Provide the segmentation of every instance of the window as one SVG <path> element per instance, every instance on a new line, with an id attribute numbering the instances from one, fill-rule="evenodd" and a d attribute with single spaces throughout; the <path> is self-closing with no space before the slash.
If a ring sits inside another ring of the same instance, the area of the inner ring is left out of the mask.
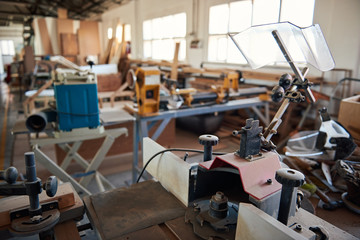
<path id="1" fill-rule="evenodd" d="M 119 43 L 122 41 L 122 35 L 124 31 L 125 36 L 124 37 L 125 42 L 126 41 L 131 41 L 131 25 L 129 24 L 122 25 L 120 24 L 116 26 L 115 36 L 116 38 Z M 124 26 L 124 30 L 123 31 L 123 26 Z"/>
<path id="2" fill-rule="evenodd" d="M 315 0 L 242 0 L 214 6 L 210 7 L 209 12 L 209 27 L 208 50 L 208 61 L 245 64 L 247 63 L 245 59 L 232 41 L 227 35 L 229 33 L 236 33 L 255 25 L 288 21 L 301 27 L 305 27 L 310 26 L 313 22 L 313 16 Z"/>
<path id="3" fill-rule="evenodd" d="M 108 39 L 111 39 L 113 36 L 113 29 L 112 28 L 108 28 L 107 31 L 107 35 Z"/>
<path id="4" fill-rule="evenodd" d="M 1 40 L 0 43 L 1 51 L 2 55 L 14 56 L 15 54 L 15 49 L 13 40 Z"/>
<path id="5" fill-rule="evenodd" d="M 143 22 L 143 57 L 157 59 L 172 60 L 174 55 L 175 45 L 176 42 L 180 42 L 179 56 L 179 60 L 184 60 L 186 56 L 186 42 L 185 38 L 186 34 L 186 13 L 178 13 L 180 14 L 171 15 L 159 18 L 156 18 L 149 20 Z"/>

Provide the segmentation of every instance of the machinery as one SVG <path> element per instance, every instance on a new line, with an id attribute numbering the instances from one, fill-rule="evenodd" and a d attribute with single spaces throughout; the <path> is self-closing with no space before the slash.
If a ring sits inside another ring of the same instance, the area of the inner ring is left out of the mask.
<path id="1" fill-rule="evenodd" d="M 22 237 L 37 234 L 39 234 L 40 239 L 48 239 L 48 237 L 53 235 L 51 230 L 60 219 L 60 215 L 58 203 L 57 201 L 48 202 L 40 205 L 39 200 L 39 195 L 44 188 L 48 197 L 54 197 L 57 191 L 57 178 L 53 176 L 49 177 L 43 185 L 41 180 L 36 177 L 36 170 L 34 153 L 32 152 L 25 153 L 26 176 L 26 180 L 21 182 L 17 181 L 18 176 L 18 172 L 16 168 L 12 167 L 0 172 L 0 180 L 6 181 L 0 183 L 0 196 L 29 195 L 29 207 L 14 210 L 10 212 L 11 226 L 10 231 L 12 236 Z"/>
<path id="2" fill-rule="evenodd" d="M 78 129 L 96 129 L 100 130 L 100 123 L 97 90 L 97 82 L 96 75 L 90 71 L 84 71 L 75 66 L 70 65 L 68 66 L 74 69 L 56 69 L 53 74 L 52 80 L 54 88 L 55 100 L 55 104 L 48 104 L 52 107 L 32 115 L 27 118 L 26 123 L 27 128 L 32 132 L 39 132 L 44 131 L 48 123 L 56 123 L 53 127 L 56 131 L 61 132 L 82 131 Z M 64 59 L 59 62 L 63 64 Z M 65 64 L 67 67 L 67 60 Z"/>
<path id="3" fill-rule="evenodd" d="M 247 119 L 245 126 L 233 132 L 234 136 L 241 134 L 240 147 L 235 153 L 230 153 L 212 158 L 212 146 L 217 144 L 218 138 L 211 135 L 203 135 L 199 137 L 199 143 L 204 145 L 204 161 L 196 165 L 182 163 L 169 155 L 150 157 L 155 151 L 150 139 L 144 140 L 144 151 L 145 167 L 150 174 L 160 181 L 163 186 L 180 200 L 187 208 L 185 215 L 185 222 L 191 223 L 195 234 L 204 239 L 215 237 L 223 239 L 251 239 L 266 238 L 266 233 L 260 228 L 264 227 L 277 234 L 271 236 L 277 239 L 328 239 L 328 232 L 319 226 L 310 226 L 305 229 L 300 226 L 294 227 L 297 223 L 295 211 L 300 205 L 302 194 L 296 190 L 305 182 L 305 177 L 301 172 L 288 168 L 281 163 L 281 159 L 276 150 L 276 145 L 270 140 L 281 123 L 281 118 L 290 103 L 305 101 L 305 95 L 311 103 L 315 101 L 310 89 L 311 84 L 305 77 L 308 70 L 306 67 L 302 72 L 297 67 L 291 53 L 286 47 L 284 39 L 291 39 L 291 36 L 299 41 L 302 33 L 297 27 L 288 23 L 275 25 L 259 26 L 251 28 L 247 32 L 261 33 L 275 43 L 281 51 L 282 55 L 290 65 L 296 77 L 292 79 L 290 75 L 284 75 L 280 78 L 279 85 L 274 88 L 272 99 L 283 102 L 267 129 L 260 128 L 258 120 Z M 247 44 L 252 38 L 244 36 L 238 36 L 231 36 L 241 51 L 244 47 L 243 39 Z M 251 203 L 267 215 L 262 214 L 248 206 L 244 203 Z M 321 53 L 327 57 L 331 56 L 328 50 Z M 317 35 L 319 42 L 325 42 L 321 35 Z M 314 26 L 312 30 L 319 34 L 318 26 Z M 333 66 L 332 57 L 326 68 Z M 179 175 L 183 176 L 174 181 L 170 179 Z M 243 50 L 242 52 L 249 61 L 250 57 Z M 277 218 L 278 222 L 274 222 L 269 216 Z M 302 41 L 307 41 L 306 36 L 302 36 Z M 317 67 L 322 68 L 320 60 Z M 253 214 L 250 219 L 249 211 Z M 306 49 L 312 52 L 315 49 Z M 259 233 L 254 233 L 257 228 Z M 321 55 L 316 58 L 321 59 Z"/>
<path id="4" fill-rule="evenodd" d="M 58 114 L 58 128 L 62 131 L 70 131 L 75 128 L 81 128 L 85 127 L 92 128 L 96 128 L 100 125 L 97 92 L 97 83 L 95 74 L 90 72 L 81 72 L 74 70 L 67 70 L 57 69 L 54 78 L 54 87 L 56 103 L 56 110 Z"/>
<path id="5" fill-rule="evenodd" d="M 137 103 L 137 113 L 143 116 L 147 116 L 157 114 L 159 110 L 179 109 L 184 108 L 204 106 L 204 105 L 219 104 L 228 102 L 230 98 L 234 98 L 239 97 L 258 94 L 266 94 L 267 90 L 265 87 L 260 87 L 239 89 L 239 84 L 243 79 L 240 71 L 222 71 L 220 77 L 224 82 L 222 86 L 211 86 L 211 90 L 206 92 L 199 92 L 194 88 L 188 88 L 182 89 L 176 88 L 176 81 L 162 78 L 160 71 L 157 67 L 138 67 L 135 71 L 131 69 L 128 72 L 126 77 L 127 81 L 127 85 L 131 88 L 135 84 Z M 127 109 L 132 112 L 136 112 L 131 106 L 127 106 Z M 163 82 L 167 83 L 167 87 L 163 86 Z M 192 70 L 187 69 L 186 70 L 189 74 Z M 212 73 L 219 73 L 217 72 L 209 72 Z"/>
<path id="6" fill-rule="evenodd" d="M 135 84 L 137 100 L 138 108 L 138 113 L 141 115 L 150 115 L 159 112 L 160 94 L 160 70 L 156 67 L 139 67 L 133 76 L 136 76 L 136 82 Z"/>

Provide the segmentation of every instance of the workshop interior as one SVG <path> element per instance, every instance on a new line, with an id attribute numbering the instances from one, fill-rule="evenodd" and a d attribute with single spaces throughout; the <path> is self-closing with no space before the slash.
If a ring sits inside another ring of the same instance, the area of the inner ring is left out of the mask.
<path id="1" fill-rule="evenodd" d="M 101 0 L 52 1 L 48 0 L 0 0 L 0 121 L 1 125 L 0 164 L 0 239 L 50 240 L 151 239 L 157 240 L 240 239 L 305 239 L 309 240 L 360 239 L 360 28 L 360 1 L 354 0 Z"/>

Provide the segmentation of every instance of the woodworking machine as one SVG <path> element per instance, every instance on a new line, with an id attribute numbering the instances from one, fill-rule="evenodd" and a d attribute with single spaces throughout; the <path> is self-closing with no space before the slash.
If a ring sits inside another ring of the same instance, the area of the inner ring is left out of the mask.
<path id="1" fill-rule="evenodd" d="M 185 214 L 185 222 L 192 225 L 193 231 L 196 235 L 204 239 L 208 239 L 216 237 L 223 239 L 328 239 L 331 229 L 330 224 L 312 225 L 316 217 L 312 215 L 309 220 L 298 217 L 296 211 L 300 206 L 302 195 L 297 189 L 304 183 L 305 178 L 303 174 L 284 165 L 281 158 L 276 151 L 276 145 L 270 140 L 281 123 L 281 118 L 290 104 L 305 101 L 305 95 L 311 103 L 315 101 L 310 89 L 311 85 L 305 77 L 308 69 L 300 71 L 292 58 L 292 52 L 286 46 L 284 40 L 295 33 L 297 40 L 303 37 L 303 41 L 307 41 L 306 37 L 298 35 L 304 33 L 292 24 L 286 23 L 275 25 L 259 26 L 247 30 L 264 34 L 274 42 L 281 51 L 282 55 L 290 65 L 296 77 L 293 79 L 287 75 L 281 77 L 278 85 L 273 91 L 273 100 L 282 101 L 282 104 L 267 128 L 260 127 L 258 120 L 247 119 L 246 125 L 239 130 L 234 130 L 233 135 L 241 135 L 239 150 L 235 152 L 217 156 L 213 159 L 212 147 L 218 143 L 219 139 L 212 135 L 203 135 L 199 137 L 199 143 L 204 145 L 204 157 L 203 162 L 190 164 L 185 162 L 171 153 L 166 153 L 160 156 L 152 157 L 156 153 L 165 150 L 150 139 L 144 139 L 144 146 L 143 157 L 146 170 L 160 182 L 162 186 L 179 199 L 187 208 Z M 326 44 L 319 56 L 315 56 L 319 60 L 324 56 L 331 56 Z M 320 42 L 325 42 L 318 27 L 314 25 L 313 29 Z M 240 49 L 243 49 L 241 36 L 231 36 Z M 250 203 L 261 210 L 255 209 L 245 203 Z M 305 33 L 310 34 L 311 29 L 307 29 Z M 322 69 L 320 60 L 317 66 Z M 332 57 L 327 62 L 333 63 Z M 246 59 L 251 59 L 245 53 Z"/>
<path id="2" fill-rule="evenodd" d="M 4 196 L 25 195 L 29 195 L 29 202 L 28 207 L 15 209 L 11 209 L 10 216 L 7 216 L 10 220 L 11 225 L 9 231 L 13 237 L 23 237 L 38 234 L 42 239 L 46 239 L 53 234 L 51 230 L 58 222 L 60 218 L 60 214 L 59 210 L 58 201 L 52 201 L 41 204 L 39 202 L 39 195 L 44 188 L 48 197 L 54 197 L 57 191 L 57 178 L 53 176 L 49 177 L 43 185 L 41 181 L 36 175 L 35 158 L 33 152 L 25 153 L 26 176 L 26 180 L 21 182 L 17 180 L 18 176 L 18 172 L 16 168 L 12 167 L 0 172 L 0 180 L 4 180 L 6 182 L 0 182 L 0 195 Z M 20 200 L 17 204 L 21 204 Z"/>
<path id="3" fill-rule="evenodd" d="M 44 131 L 48 123 L 54 123 L 53 128 L 58 132 L 64 132 L 62 133 L 85 130 L 100 130 L 101 128 L 100 123 L 97 90 L 97 81 L 96 76 L 93 72 L 69 69 L 56 69 L 52 77 L 55 95 L 55 104 L 52 104 L 50 108 L 29 116 L 26 121 L 27 128 L 32 132 L 39 132 Z"/>
<path id="4" fill-rule="evenodd" d="M 141 115 L 150 115 L 158 112 L 160 103 L 160 70 L 156 67 L 138 67 L 135 73 L 136 79 L 135 87 L 136 89 L 136 93 L 138 108 L 138 113 Z"/>

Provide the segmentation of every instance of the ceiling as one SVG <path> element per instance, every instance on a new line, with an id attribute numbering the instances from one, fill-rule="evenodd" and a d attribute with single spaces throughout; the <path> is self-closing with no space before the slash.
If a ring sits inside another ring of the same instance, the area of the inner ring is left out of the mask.
<path id="1" fill-rule="evenodd" d="M 0 0 L 0 26 L 8 26 L 12 24 L 22 24 L 29 19 L 36 16 L 39 17 L 57 17 L 57 8 L 64 8 L 68 10 L 68 18 L 73 19 L 82 20 L 84 19 L 99 20 L 102 13 L 115 6 L 129 2 L 131 0 Z"/>

